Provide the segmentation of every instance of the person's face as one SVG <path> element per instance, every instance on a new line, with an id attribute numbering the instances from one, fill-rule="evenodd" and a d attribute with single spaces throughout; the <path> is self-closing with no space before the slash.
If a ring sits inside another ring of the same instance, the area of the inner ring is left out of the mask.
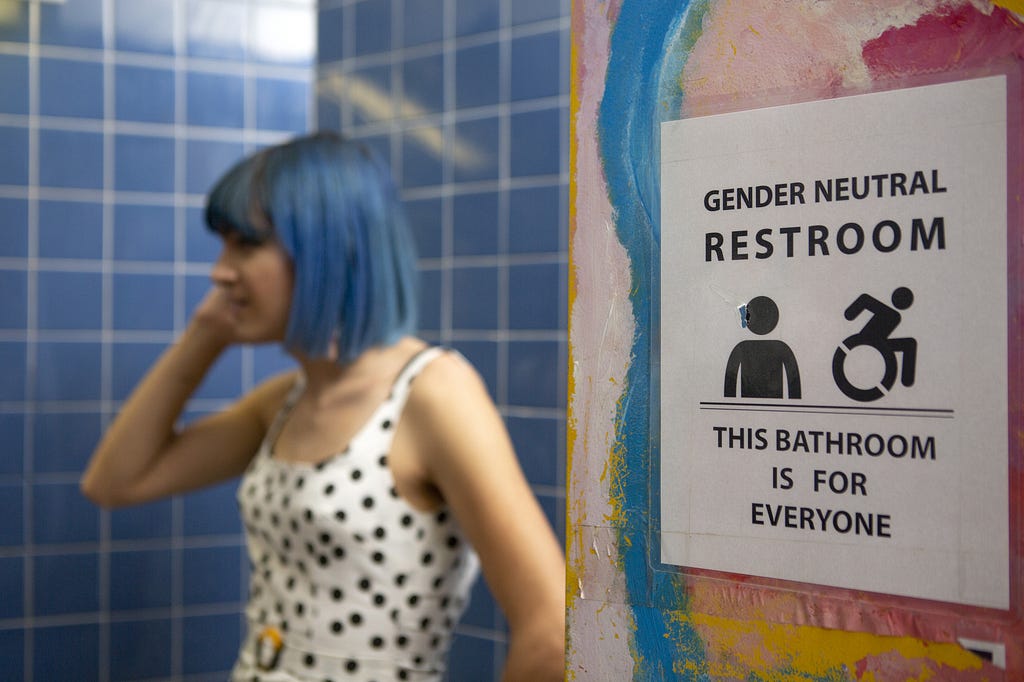
<path id="1" fill-rule="evenodd" d="M 224 293 L 239 341 L 253 343 L 285 340 L 294 280 L 291 261 L 280 245 L 274 240 L 259 244 L 244 242 L 238 234 L 230 233 L 224 236 L 221 254 L 211 271 L 211 279 Z"/>

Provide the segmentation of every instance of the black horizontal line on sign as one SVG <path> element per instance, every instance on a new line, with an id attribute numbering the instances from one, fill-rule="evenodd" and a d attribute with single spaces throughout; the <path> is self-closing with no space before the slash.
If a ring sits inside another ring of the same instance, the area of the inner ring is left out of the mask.
<path id="1" fill-rule="evenodd" d="M 853 414 L 883 416 L 912 416 L 949 419 L 954 417 L 954 410 L 938 408 L 890 407 L 876 407 L 864 406 L 791 404 L 777 403 L 700 401 L 699 405 L 701 410 L 740 411 L 750 411 L 806 413 L 841 414 Z"/>

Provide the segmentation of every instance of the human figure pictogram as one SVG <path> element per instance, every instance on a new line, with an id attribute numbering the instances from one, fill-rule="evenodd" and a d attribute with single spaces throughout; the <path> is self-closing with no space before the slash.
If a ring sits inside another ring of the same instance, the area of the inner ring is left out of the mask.
<path id="1" fill-rule="evenodd" d="M 795 355 L 787 344 L 778 340 L 759 339 L 742 341 L 734 347 L 727 362 L 724 390 L 725 397 L 735 397 L 738 384 L 741 397 L 760 398 L 784 398 L 784 391 L 790 399 L 801 398 L 800 375 Z M 757 296 L 746 303 L 744 315 L 745 326 L 753 333 L 762 336 L 774 330 L 779 320 L 779 310 L 775 302 L 767 296 Z"/>
<path id="2" fill-rule="evenodd" d="M 839 389 L 850 398 L 863 402 L 875 401 L 885 395 L 895 384 L 897 373 L 903 386 L 913 386 L 915 378 L 917 341 L 913 337 L 889 338 L 903 318 L 899 311 L 908 309 L 914 301 L 913 291 L 906 287 L 898 287 L 891 295 L 891 307 L 864 292 L 844 311 L 845 319 L 852 321 L 864 312 L 870 312 L 871 316 L 860 331 L 846 338 L 836 350 L 833 359 L 833 376 Z M 845 362 L 849 352 L 860 346 L 868 346 L 878 351 L 884 362 L 884 372 L 879 384 L 866 389 L 855 386 L 845 374 Z"/>

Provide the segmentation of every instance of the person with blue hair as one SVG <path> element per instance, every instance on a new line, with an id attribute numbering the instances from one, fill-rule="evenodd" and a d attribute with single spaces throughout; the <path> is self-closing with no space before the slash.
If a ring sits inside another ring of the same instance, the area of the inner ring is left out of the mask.
<path id="1" fill-rule="evenodd" d="M 209 193 L 205 219 L 224 244 L 210 275 L 214 283 L 178 339 L 149 370 L 103 436 L 82 479 L 82 492 L 104 508 L 137 504 L 241 477 L 237 494 L 251 565 L 246 615 L 249 626 L 232 673 L 234 681 L 442 680 L 452 636 L 480 567 L 508 622 L 510 634 L 505 680 L 562 680 L 564 625 L 564 558 L 519 466 L 501 418 L 479 376 L 461 356 L 415 338 L 415 254 L 395 186 L 385 165 L 364 145 L 330 133 L 317 133 L 260 151 L 232 167 Z M 176 429 L 185 405 L 222 353 L 233 344 L 279 342 L 296 360 L 298 369 L 270 378 L 225 409 Z"/>

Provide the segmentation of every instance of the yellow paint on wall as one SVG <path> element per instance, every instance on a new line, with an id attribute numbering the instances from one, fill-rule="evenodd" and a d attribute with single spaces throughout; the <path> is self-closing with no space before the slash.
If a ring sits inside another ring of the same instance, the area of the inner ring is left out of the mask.
<path id="1" fill-rule="evenodd" d="M 980 659 L 957 644 L 928 642 L 910 637 L 896 637 L 760 621 L 744 621 L 709 615 L 678 612 L 673 615 L 678 624 L 691 626 L 700 632 L 706 655 L 702 672 L 716 679 L 744 679 L 752 673 L 771 674 L 774 681 L 783 682 L 789 679 L 786 671 L 792 671 L 793 679 L 806 680 L 809 675 L 825 675 L 844 668 L 852 674 L 864 659 L 882 656 L 900 658 L 908 662 L 920 661 L 920 672 L 909 680 L 931 680 L 937 667 L 948 667 L 960 672 L 979 671 L 983 665 Z M 865 670 L 863 676 L 855 678 L 860 682 L 884 682 Z"/>
<path id="2" fill-rule="evenodd" d="M 993 0 L 993 4 L 1020 15 L 1024 15 L 1024 0 Z"/>

